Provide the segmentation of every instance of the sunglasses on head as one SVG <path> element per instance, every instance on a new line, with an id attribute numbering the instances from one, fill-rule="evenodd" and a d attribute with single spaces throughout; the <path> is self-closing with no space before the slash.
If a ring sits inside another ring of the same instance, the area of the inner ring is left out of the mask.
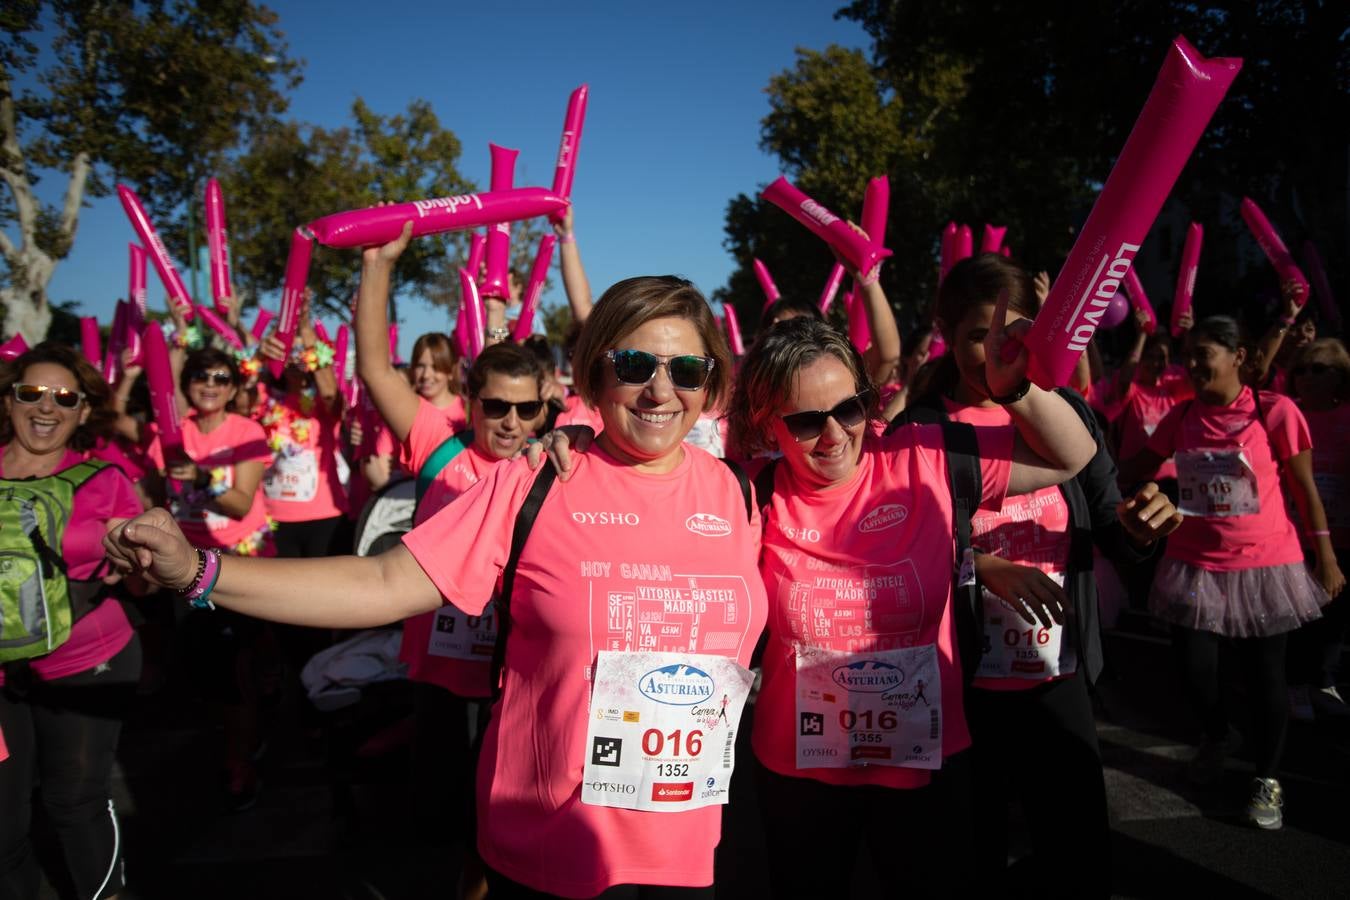
<path id="1" fill-rule="evenodd" d="M 85 393 L 62 387 L 52 387 L 44 385 L 24 384 L 14 384 L 12 388 L 14 399 L 23 404 L 39 404 L 43 394 L 49 394 L 56 405 L 68 409 L 76 409 L 86 397 Z"/>
<path id="2" fill-rule="evenodd" d="M 233 383 L 233 377 L 230 373 L 222 372 L 208 372 L 199 370 L 191 372 L 188 377 L 190 383 L 209 383 L 219 387 L 224 387 Z"/>
<path id="3" fill-rule="evenodd" d="M 1320 376 L 1325 374 L 1331 370 L 1332 366 L 1325 363 L 1315 362 L 1313 363 L 1301 364 L 1292 368 L 1291 374 L 1297 377 L 1302 375 L 1309 374 L 1316 376 Z"/>
<path id="4" fill-rule="evenodd" d="M 827 419 L 833 419 L 842 429 L 851 430 L 867 419 L 867 405 L 870 398 L 870 390 L 865 390 L 844 400 L 829 410 L 818 410 L 804 411 L 783 415 L 782 419 L 795 441 L 800 442 L 817 438 L 823 432 Z"/>
<path id="5" fill-rule="evenodd" d="M 489 419 L 500 419 L 508 416 L 512 408 L 516 409 L 519 418 L 524 420 L 532 419 L 538 416 L 544 405 L 544 401 L 538 400 L 519 402 L 513 402 L 492 398 L 479 398 L 485 417 Z"/>
<path id="6" fill-rule="evenodd" d="M 603 355 L 611 362 L 617 380 L 624 385 L 644 386 L 652 381 L 658 368 L 664 367 L 674 388 L 683 391 L 697 391 L 705 386 L 716 361 L 711 358 L 695 355 L 682 355 L 664 358 L 639 350 L 610 350 Z"/>

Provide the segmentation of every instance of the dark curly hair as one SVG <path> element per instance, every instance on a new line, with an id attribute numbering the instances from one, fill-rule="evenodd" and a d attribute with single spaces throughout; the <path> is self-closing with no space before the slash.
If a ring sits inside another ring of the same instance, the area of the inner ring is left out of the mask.
<path id="1" fill-rule="evenodd" d="M 20 382 L 25 372 L 32 366 L 45 363 L 59 365 L 73 374 L 90 412 L 85 422 L 77 427 L 69 442 L 70 449 L 82 452 L 93 448 L 99 440 L 111 436 L 117 415 L 111 406 L 111 389 L 99 371 L 78 351 L 68 345 L 53 341 L 44 341 L 13 360 L 0 363 L 0 396 L 10 397 L 14 385 Z M 0 417 L 0 444 L 9 444 L 14 438 L 13 427 L 9 417 Z"/>

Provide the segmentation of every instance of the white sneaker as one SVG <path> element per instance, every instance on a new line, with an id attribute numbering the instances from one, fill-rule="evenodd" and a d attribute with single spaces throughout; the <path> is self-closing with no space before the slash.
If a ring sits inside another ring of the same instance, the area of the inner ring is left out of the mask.
<path id="1" fill-rule="evenodd" d="M 1312 722 L 1315 718 L 1310 686 L 1306 685 L 1293 685 L 1288 687 L 1288 694 L 1291 720 L 1299 722 Z"/>
<path id="2" fill-rule="evenodd" d="M 1252 788 L 1252 795 L 1246 810 L 1246 817 L 1249 822 L 1264 830 L 1279 830 L 1282 826 L 1282 816 L 1283 794 L 1281 786 L 1276 779 L 1254 778 Z"/>

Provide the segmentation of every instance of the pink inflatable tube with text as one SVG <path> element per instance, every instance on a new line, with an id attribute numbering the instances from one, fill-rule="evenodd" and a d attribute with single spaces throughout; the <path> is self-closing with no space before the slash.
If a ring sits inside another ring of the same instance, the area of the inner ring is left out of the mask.
<path id="1" fill-rule="evenodd" d="M 129 245 L 129 287 L 127 300 L 134 305 L 141 322 L 145 320 L 148 310 L 147 268 L 148 264 L 147 253 L 140 245 L 134 243 Z"/>
<path id="2" fill-rule="evenodd" d="M 348 352 L 350 336 L 350 330 L 348 325 L 344 323 L 339 326 L 335 343 L 334 357 L 335 373 L 337 377 L 339 391 L 342 397 L 345 409 L 350 409 L 353 401 L 352 386 L 352 381 L 349 377 Z"/>
<path id="3" fill-rule="evenodd" d="M 526 187 L 499 192 L 493 191 L 373 207 L 338 213 L 316 219 L 307 226 L 316 241 L 325 246 L 341 249 L 385 244 L 399 236 L 405 223 L 412 220 L 414 237 L 475 228 L 502 222 L 512 222 L 550 214 L 566 207 L 567 201 L 543 187 Z"/>
<path id="4" fill-rule="evenodd" d="M 172 461 L 183 456 L 183 444 L 179 411 L 177 407 L 174 382 L 170 364 L 169 352 L 162 329 L 158 323 L 152 322 L 145 327 L 142 337 L 145 370 L 154 420 L 157 427 L 165 461 Z"/>
<path id="5" fill-rule="evenodd" d="M 737 314 L 733 306 L 728 303 L 723 303 L 724 319 L 730 346 L 733 354 L 738 357 L 745 355 L 745 348 Z"/>
<path id="6" fill-rule="evenodd" d="M 855 281 L 845 299 L 845 307 L 847 312 L 849 336 L 851 341 L 860 353 L 865 353 L 871 342 L 870 324 L 868 320 L 864 306 L 866 302 L 862 295 L 862 287 Z"/>
<path id="7" fill-rule="evenodd" d="M 475 231 L 471 237 L 467 263 L 465 267 L 476 280 L 480 277 L 487 243 L 487 237 L 484 233 Z"/>
<path id="8" fill-rule="evenodd" d="M 533 322 L 547 277 L 557 239 L 552 233 L 542 237 L 531 270 L 528 283 L 522 299 L 522 308 L 513 328 L 512 339 L 517 342 L 523 341 L 531 335 Z"/>
<path id="9" fill-rule="evenodd" d="M 196 308 L 203 322 L 230 345 L 235 350 L 243 349 L 243 344 L 235 330 L 214 310 L 203 305 L 198 305 Z"/>
<path id="10" fill-rule="evenodd" d="M 102 370 L 105 379 L 112 386 L 121 378 L 121 352 L 125 347 L 125 337 L 129 307 L 126 301 L 118 299 L 115 304 L 113 319 L 110 329 L 108 342 L 104 350 Z"/>
<path id="11" fill-rule="evenodd" d="M 847 223 L 804 194 L 784 178 L 780 177 L 763 191 L 763 197 L 778 206 L 822 239 L 844 258 L 855 270 L 863 274 L 870 272 L 881 260 L 890 255 L 890 251 L 872 243 L 852 229 Z"/>
<path id="12" fill-rule="evenodd" d="M 1098 198 L 1026 339 L 1029 377 L 1043 389 L 1066 385 L 1079 357 L 1086 348 L 1149 229 L 1204 130 L 1241 67 L 1241 59 L 1205 59 L 1180 35 L 1172 43 L 1158 78 Z M 1019 348 L 1011 341 L 1003 351 L 1015 358 Z"/>
<path id="13" fill-rule="evenodd" d="M 286 267 L 276 337 L 281 341 L 286 359 L 281 360 L 267 359 L 269 370 L 275 378 L 280 378 L 292 349 L 305 293 L 306 282 L 311 262 L 314 238 L 302 227 L 294 229 Z"/>
<path id="14" fill-rule="evenodd" d="M 483 298 L 492 298 L 505 301 L 509 299 L 510 225 L 506 222 L 497 222 L 488 228 L 486 255 L 486 271 L 480 286 L 480 293 Z M 515 164 L 519 151 L 490 144 L 491 162 L 491 192 L 498 193 L 511 190 L 513 184 Z"/>
<path id="15" fill-rule="evenodd" d="M 205 214 L 208 240 L 210 276 L 212 295 L 217 311 L 224 316 L 227 311 L 220 305 L 223 298 L 232 294 L 225 210 L 222 192 L 217 179 L 212 178 L 207 181 L 205 193 Z"/>
<path id="16" fill-rule="evenodd" d="M 459 272 L 461 283 L 462 304 L 464 313 L 465 338 L 467 342 L 467 352 L 469 357 L 475 359 L 481 354 L 485 344 L 485 325 L 486 319 L 484 306 L 476 285 L 467 271 L 462 269 Z"/>
<path id="17" fill-rule="evenodd" d="M 257 341 L 261 341 L 271 323 L 276 315 L 267 309 L 259 308 L 256 318 L 249 332 Z"/>
<path id="18" fill-rule="evenodd" d="M 887 256 L 890 252 L 883 247 L 888 217 L 890 196 L 888 176 L 883 175 L 870 180 L 866 186 L 860 224 L 873 246 Z M 860 275 L 867 276 L 871 271 L 861 271 Z"/>
<path id="19" fill-rule="evenodd" d="M 766 298 L 765 309 L 781 298 L 781 294 L 765 264 L 756 257 L 753 261 L 754 273 Z"/>
<path id="20" fill-rule="evenodd" d="M 1286 247 L 1280 236 L 1258 205 L 1249 198 L 1244 197 L 1240 205 L 1240 213 L 1264 253 L 1275 269 L 1281 282 L 1282 291 L 1292 290 L 1298 298 L 1298 306 L 1302 306 L 1308 298 L 1309 290 L 1308 281 Z"/>
<path id="21" fill-rule="evenodd" d="M 1157 326 L 1157 316 L 1132 265 L 1125 275 L 1123 285 L 1133 308 L 1144 313 L 1148 320 L 1142 328 L 1146 334 L 1153 334 Z"/>
<path id="22" fill-rule="evenodd" d="M 1303 258 L 1308 268 L 1318 299 L 1319 307 L 1326 322 L 1335 331 L 1339 331 L 1341 326 L 1341 314 L 1330 286 L 1330 282 L 1321 257 L 1315 245 L 1311 240 L 1306 240 L 1302 247 Z"/>
<path id="23" fill-rule="evenodd" d="M 1188 228 L 1183 248 L 1173 300 L 1169 325 L 1171 334 L 1176 339 L 1183 333 L 1180 323 L 1182 317 L 1190 311 L 1192 304 L 1204 234 L 1203 226 L 1192 221 Z"/>
<path id="24" fill-rule="evenodd" d="M 819 309 L 822 315 L 827 314 L 838 292 L 845 274 L 845 267 L 837 262 L 832 268 L 819 300 Z"/>
<path id="25" fill-rule="evenodd" d="M 194 313 L 192 300 L 180 275 L 136 194 L 124 185 L 118 184 L 116 189 L 125 212 L 138 236 L 150 255 L 171 302 L 179 309 L 187 320 L 192 320 Z"/>
<path id="26" fill-rule="evenodd" d="M 561 135 L 552 188 L 552 192 L 565 201 L 569 201 L 575 175 L 576 162 L 585 118 L 588 96 L 588 86 L 584 84 L 574 90 L 570 96 Z M 562 209 L 550 213 L 550 219 L 555 222 L 562 222 Z"/>
<path id="27" fill-rule="evenodd" d="M 102 342 L 97 318 L 92 316 L 84 316 L 80 318 L 81 348 L 83 355 L 97 368 L 103 371 Z"/>

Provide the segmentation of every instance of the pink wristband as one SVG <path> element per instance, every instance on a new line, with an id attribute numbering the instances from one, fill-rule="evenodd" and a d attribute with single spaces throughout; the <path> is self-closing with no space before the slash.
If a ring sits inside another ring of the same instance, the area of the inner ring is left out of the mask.
<path id="1" fill-rule="evenodd" d="M 1305 533 L 1310 537 L 1330 537 L 1331 533 L 1330 530 L 1312 530 Z"/>
<path id="2" fill-rule="evenodd" d="M 207 598 L 215 586 L 220 570 L 220 552 L 214 549 L 197 549 L 200 559 L 200 571 L 193 583 L 180 594 L 195 608 L 214 609 L 214 605 Z"/>
<path id="3" fill-rule="evenodd" d="M 558 238 L 558 242 L 562 244 L 575 244 L 575 237 L 574 232 L 569 232 Z"/>

